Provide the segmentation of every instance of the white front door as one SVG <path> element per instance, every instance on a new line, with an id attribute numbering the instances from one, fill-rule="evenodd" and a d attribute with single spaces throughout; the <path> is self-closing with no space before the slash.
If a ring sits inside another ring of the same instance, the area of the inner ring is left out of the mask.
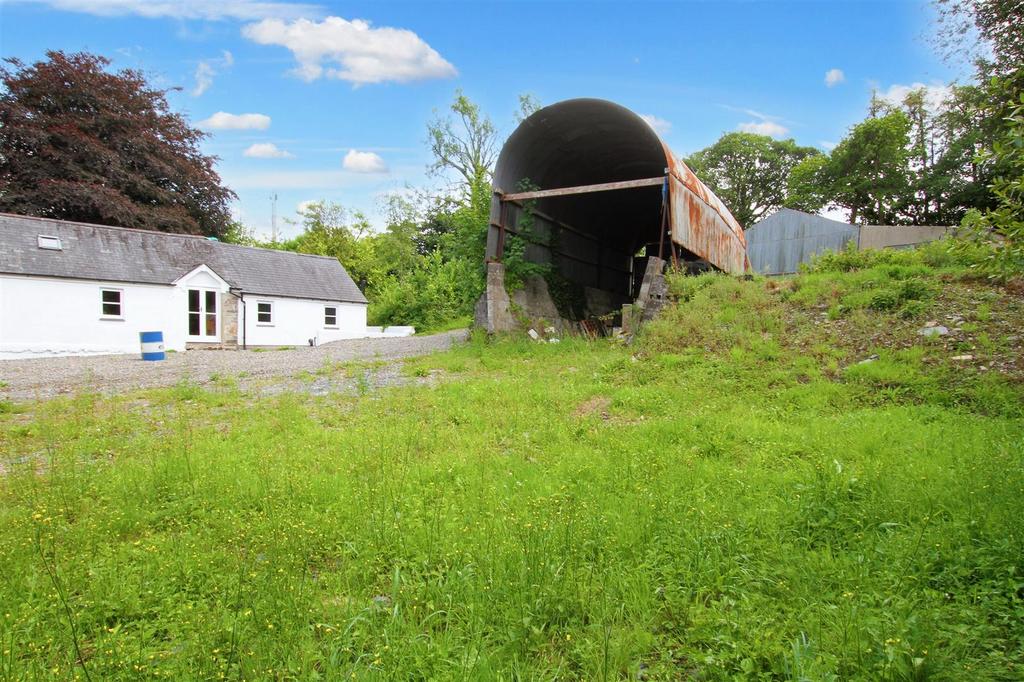
<path id="1" fill-rule="evenodd" d="M 188 297 L 188 340 L 212 342 L 220 341 L 220 328 L 218 299 L 219 295 L 218 291 L 211 289 L 191 289 L 187 289 Z"/>

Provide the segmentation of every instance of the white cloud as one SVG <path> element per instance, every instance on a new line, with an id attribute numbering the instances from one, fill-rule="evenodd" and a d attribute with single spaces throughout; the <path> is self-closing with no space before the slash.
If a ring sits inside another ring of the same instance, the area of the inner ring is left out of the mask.
<path id="1" fill-rule="evenodd" d="M 788 128 L 774 121 L 768 120 L 752 121 L 739 124 L 738 129 L 743 132 L 772 136 L 773 137 L 780 137 L 788 133 Z"/>
<path id="2" fill-rule="evenodd" d="M 252 158 L 294 158 L 293 154 L 285 150 L 280 149 L 273 143 L 254 143 L 243 152 L 244 156 Z"/>
<path id="3" fill-rule="evenodd" d="M 827 141 L 823 140 L 818 142 L 819 146 L 826 150 L 830 152 L 832 150 L 836 147 L 838 143 L 833 141 Z"/>
<path id="4" fill-rule="evenodd" d="M 727 109 L 745 114 L 759 120 L 743 122 L 736 127 L 742 132 L 745 132 L 776 137 L 781 137 L 790 131 L 785 125 L 779 123 L 780 117 L 762 113 L 752 109 L 732 106 L 723 104 L 722 107 Z"/>
<path id="5" fill-rule="evenodd" d="M 824 79 L 826 86 L 830 88 L 842 83 L 845 81 L 845 75 L 843 71 L 837 68 L 833 68 L 826 72 Z"/>
<path id="6" fill-rule="evenodd" d="M 200 127 L 213 130 L 265 130 L 270 126 L 271 118 L 267 115 L 255 113 L 235 114 L 221 111 L 198 123 Z"/>
<path id="7" fill-rule="evenodd" d="M 389 81 L 404 82 L 435 78 L 450 78 L 458 74 L 456 68 L 412 31 L 388 27 L 372 28 L 369 22 L 360 19 L 348 20 L 333 15 L 322 21 L 299 19 L 290 23 L 277 19 L 268 19 L 243 27 L 243 35 L 261 45 L 280 45 L 290 50 L 299 64 L 294 71 L 303 80 L 312 81 L 325 76 L 350 82 L 356 85 Z"/>
<path id="8" fill-rule="evenodd" d="M 301 201 L 297 204 L 296 209 L 296 213 L 304 213 L 313 205 L 319 202 L 321 200 L 304 200 L 306 201 Z"/>
<path id="9" fill-rule="evenodd" d="M 195 75 L 196 84 L 191 94 L 195 97 L 198 97 L 205 93 L 212 85 L 214 76 L 222 69 L 230 68 L 235 61 L 231 52 L 224 50 L 220 59 L 208 60 L 202 60 L 198 63 Z"/>
<path id="10" fill-rule="evenodd" d="M 937 82 L 928 85 L 918 82 L 909 85 L 893 84 L 886 90 L 877 92 L 879 98 L 894 106 L 900 106 L 908 94 L 913 91 L 923 89 L 925 93 L 925 104 L 928 109 L 933 112 L 941 110 L 944 102 L 953 93 L 950 86 Z"/>
<path id="11" fill-rule="evenodd" d="M 322 13 L 317 5 L 263 0 L 10 0 L 16 2 L 46 5 L 54 9 L 103 16 L 123 16 L 132 15 L 147 18 L 164 18 L 206 20 L 231 19 L 253 21 L 269 18 L 292 19 L 300 17 L 318 16 Z"/>
<path id="12" fill-rule="evenodd" d="M 196 84 L 191 94 L 195 97 L 198 97 L 205 93 L 212 85 L 215 71 L 209 62 L 204 60 L 198 63 L 195 75 Z"/>
<path id="13" fill-rule="evenodd" d="M 672 127 L 672 123 L 669 121 L 650 114 L 641 114 L 640 117 L 657 133 L 663 136 L 668 134 Z"/>
<path id="14" fill-rule="evenodd" d="M 388 169 L 386 164 L 382 157 L 375 153 L 371 152 L 361 152 L 351 148 L 343 159 L 343 169 L 358 173 L 387 173 Z"/>

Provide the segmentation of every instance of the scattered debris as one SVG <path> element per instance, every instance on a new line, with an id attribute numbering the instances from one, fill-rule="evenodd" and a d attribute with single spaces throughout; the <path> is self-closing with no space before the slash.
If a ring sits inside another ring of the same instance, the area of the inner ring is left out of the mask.
<path id="1" fill-rule="evenodd" d="M 973 355 L 967 354 L 954 356 L 950 360 L 957 361 L 968 361 L 973 359 Z"/>
<path id="2" fill-rule="evenodd" d="M 552 335 L 557 334 L 557 328 L 549 326 L 544 328 L 544 332 L 543 335 L 533 328 L 528 329 L 527 333 L 530 338 L 536 342 L 559 343 L 560 339 Z"/>
<path id="3" fill-rule="evenodd" d="M 605 334 L 604 324 L 600 320 L 594 319 L 586 319 L 579 322 L 580 330 L 583 336 L 589 340 L 594 340 Z"/>
<path id="4" fill-rule="evenodd" d="M 862 360 L 855 364 L 859 365 L 868 364 L 878 360 L 880 355 L 873 354 L 866 358 L 866 359 Z"/>
<path id="5" fill-rule="evenodd" d="M 919 335 L 927 337 L 940 336 L 944 336 L 949 334 L 949 330 L 947 327 L 940 325 L 935 325 L 932 321 L 930 323 L 918 331 Z"/>

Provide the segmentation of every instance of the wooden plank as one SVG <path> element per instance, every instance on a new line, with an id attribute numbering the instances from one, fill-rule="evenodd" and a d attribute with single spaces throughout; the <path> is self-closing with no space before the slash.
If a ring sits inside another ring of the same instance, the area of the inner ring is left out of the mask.
<path id="1" fill-rule="evenodd" d="M 597 192 L 628 189 L 651 186 L 659 186 L 664 184 L 665 176 L 659 177 L 588 185 L 553 189 L 532 191 L 506 194 L 501 197 L 505 201 L 519 201 L 549 197 L 574 195 Z"/>

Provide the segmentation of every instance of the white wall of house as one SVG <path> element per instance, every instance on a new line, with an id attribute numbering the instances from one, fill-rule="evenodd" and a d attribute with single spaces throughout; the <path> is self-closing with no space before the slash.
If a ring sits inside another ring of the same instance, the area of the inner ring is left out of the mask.
<path id="1" fill-rule="evenodd" d="M 175 285 L 179 292 L 181 303 L 176 314 L 171 317 L 188 343 L 207 343 L 218 344 L 229 340 L 233 344 L 234 340 L 225 338 L 226 314 L 231 314 L 225 308 L 225 296 L 229 291 L 229 284 L 206 265 L 201 265 L 175 281 Z M 196 291 L 197 301 L 190 299 L 190 290 Z M 191 310 L 194 302 L 198 302 L 199 306 L 198 312 Z M 198 333 L 193 334 L 194 329 L 193 324 L 198 325 Z M 213 321 L 212 327 L 206 324 L 208 318 Z M 208 308 L 209 303 L 213 304 L 212 309 Z"/>
<path id="2" fill-rule="evenodd" d="M 132 284 L 29 276 L 0 275 L 0 360 L 68 355 L 135 354 L 140 352 L 139 331 L 163 331 L 166 350 L 184 351 L 187 343 L 222 341 L 225 324 L 224 296 L 228 285 L 208 269 L 197 269 L 173 285 Z M 319 343 L 367 336 L 365 304 L 254 296 L 247 293 L 237 313 L 237 330 L 245 324 L 244 342 L 249 346 L 305 346 L 312 337 Z M 188 335 L 188 289 L 210 290 L 218 292 L 217 335 L 213 339 Z M 102 307 L 104 290 L 119 292 L 120 315 L 105 315 Z M 271 304 L 271 323 L 258 322 L 258 304 L 262 302 Z M 333 326 L 325 317 L 325 307 L 335 307 L 336 317 Z"/>
<path id="3" fill-rule="evenodd" d="M 248 347 L 261 346 L 284 346 L 307 345 L 309 338 L 316 338 L 318 344 L 344 339 L 361 338 L 367 335 L 366 322 L 367 304 L 317 301 L 302 299 L 278 298 L 246 294 L 244 298 L 244 311 L 245 343 Z M 260 303 L 270 304 L 270 322 L 260 321 L 259 317 Z M 336 323 L 330 326 L 325 319 L 325 307 L 336 308 Z"/>
<path id="4" fill-rule="evenodd" d="M 139 331 L 163 331 L 166 349 L 184 350 L 186 329 L 184 321 L 185 300 L 183 291 L 172 286 L 120 283 L 8 275 L 0 275 L 0 359 L 42 357 L 57 355 L 140 353 Z M 104 315 L 102 290 L 120 291 L 120 315 Z"/>

